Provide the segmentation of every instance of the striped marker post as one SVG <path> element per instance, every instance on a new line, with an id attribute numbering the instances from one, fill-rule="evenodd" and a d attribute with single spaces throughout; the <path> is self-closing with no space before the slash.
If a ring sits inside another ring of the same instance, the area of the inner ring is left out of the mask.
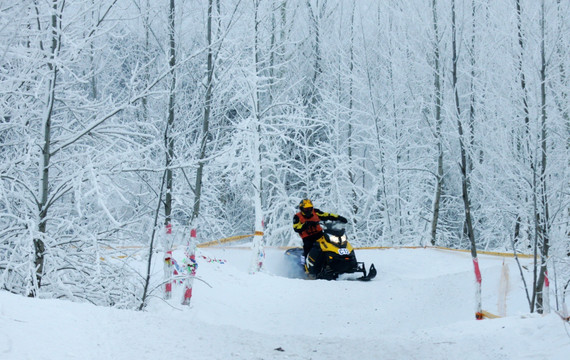
<path id="1" fill-rule="evenodd" d="M 192 294 L 192 289 L 194 278 L 196 274 L 197 266 L 196 257 L 195 259 L 196 240 L 197 234 L 196 229 L 191 229 L 191 238 L 187 245 L 186 252 L 186 263 L 185 263 L 187 275 L 185 281 L 185 286 L 183 294 L 182 305 L 190 305 Z"/>
<path id="2" fill-rule="evenodd" d="M 166 239 L 164 243 L 166 249 L 164 257 L 164 297 L 166 300 L 171 299 L 172 295 L 172 284 L 173 264 L 172 251 L 170 247 L 171 242 Z M 166 238 L 170 237 L 172 233 L 172 223 L 167 223 L 166 226 Z"/>
<path id="3" fill-rule="evenodd" d="M 542 312 L 545 314 L 550 313 L 550 280 L 548 280 L 548 271 L 544 270 L 544 288 L 542 291 L 544 295 L 542 297 Z"/>
<path id="4" fill-rule="evenodd" d="M 165 251 L 164 262 L 164 298 L 168 300 L 169 299 L 171 298 L 172 294 L 172 251 Z"/>
<path id="5" fill-rule="evenodd" d="M 474 273 L 475 273 L 476 283 L 476 304 L 477 302 L 476 311 L 476 318 L 477 320 L 481 320 L 485 317 L 484 316 L 482 308 L 481 291 L 482 286 L 482 278 L 477 257 L 473 257 Z"/>

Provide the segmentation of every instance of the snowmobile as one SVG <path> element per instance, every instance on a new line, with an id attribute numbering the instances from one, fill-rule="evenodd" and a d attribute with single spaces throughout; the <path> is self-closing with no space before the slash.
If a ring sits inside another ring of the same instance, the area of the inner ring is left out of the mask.
<path id="1" fill-rule="evenodd" d="M 342 274 L 362 273 L 363 275 L 356 280 L 368 281 L 374 278 L 378 274 L 373 263 L 367 271 L 364 263 L 356 260 L 354 249 L 347 240 L 344 227 L 337 222 L 326 221 L 321 223 L 323 226 L 324 236 L 317 240 L 305 260 L 303 256 L 303 250 L 300 246 L 286 250 L 285 255 L 296 267 L 301 267 L 307 277 L 316 279 L 335 280 Z"/>

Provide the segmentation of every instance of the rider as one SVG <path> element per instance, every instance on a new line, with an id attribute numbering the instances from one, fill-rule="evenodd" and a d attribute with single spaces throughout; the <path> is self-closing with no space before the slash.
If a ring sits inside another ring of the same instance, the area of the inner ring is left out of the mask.
<path id="1" fill-rule="evenodd" d="M 335 214 L 323 212 L 318 209 L 314 208 L 310 199 L 303 199 L 299 204 L 300 212 L 296 213 L 293 218 L 293 225 L 294 231 L 300 235 L 303 241 L 303 254 L 305 258 L 316 241 L 325 235 L 324 234 L 323 230 L 319 223 L 322 220 L 326 220 L 339 221 L 343 223 L 347 223 L 347 219 L 342 216 Z"/>

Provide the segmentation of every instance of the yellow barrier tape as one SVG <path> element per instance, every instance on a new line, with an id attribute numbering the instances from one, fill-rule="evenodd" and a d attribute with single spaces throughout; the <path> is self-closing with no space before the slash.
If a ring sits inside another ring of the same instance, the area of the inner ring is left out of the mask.
<path id="1" fill-rule="evenodd" d="M 371 250 L 378 249 L 382 250 L 393 249 L 423 249 L 427 247 L 419 246 L 366 246 L 364 247 L 355 247 L 355 249 L 362 250 Z"/>
<path id="2" fill-rule="evenodd" d="M 433 249 L 463 252 L 471 252 L 467 249 L 456 249 L 438 246 L 365 246 L 363 247 L 355 247 L 356 250 L 376 250 L 399 249 Z M 253 234 L 250 234 L 233 236 L 212 241 L 198 244 L 197 247 L 201 248 L 213 246 L 240 240 L 246 238 L 256 236 L 262 236 L 265 234 L 261 231 L 257 231 Z M 514 257 L 514 253 L 508 253 L 488 251 L 482 251 L 478 250 L 477 253 L 487 255 L 509 257 Z M 107 245 L 106 249 L 139 249 L 145 246 L 118 246 L 114 248 Z M 523 258 L 532 258 L 535 256 L 531 254 L 517 254 L 518 257 Z M 287 250 L 296 246 L 280 246 L 277 248 Z M 118 258 L 124 258 L 128 256 L 118 256 Z"/>
<path id="3" fill-rule="evenodd" d="M 482 251 L 478 250 L 476 254 L 479 254 L 508 257 L 514 257 L 514 253 L 491 252 L 493 251 Z M 472 250 L 462 249 L 455 249 L 436 246 L 435 247 L 431 248 L 434 248 L 442 250 L 446 250 L 464 252 L 469 252 Z M 531 258 L 534 256 L 530 254 L 517 254 L 518 257 L 523 258 Z"/>
<path id="4" fill-rule="evenodd" d="M 253 234 L 243 235 L 239 235 L 225 238 L 203 243 L 198 244 L 197 247 L 204 248 L 202 247 L 207 247 L 220 244 L 231 242 L 254 236 L 262 236 L 265 234 L 261 231 L 257 231 Z"/>
<path id="5" fill-rule="evenodd" d="M 368 247 L 356 247 L 355 249 L 361 250 L 379 249 L 383 250 L 388 249 L 435 249 L 452 251 L 465 252 L 469 252 L 472 250 L 464 249 L 457 249 L 449 248 L 438 246 L 400 246 L 396 247 L 392 246 L 393 247 L 387 246 L 370 246 Z M 500 252 L 484 251 L 478 250 L 477 254 L 491 255 L 496 256 L 510 257 L 514 257 L 514 253 L 504 253 Z M 523 258 L 533 258 L 534 255 L 530 254 L 517 254 L 518 257 Z"/>
<path id="6" fill-rule="evenodd" d="M 101 247 L 109 252 L 114 251 L 115 253 L 119 253 L 122 255 L 111 255 L 108 257 L 115 259 L 124 259 L 135 256 L 140 252 L 138 251 L 147 247 L 139 245 L 117 246 L 113 246 L 105 245 Z M 120 251 L 122 250 L 137 250 L 129 254 L 126 254 L 126 251 Z M 101 256 L 100 259 L 102 261 L 106 261 L 105 257 Z"/>
<path id="7" fill-rule="evenodd" d="M 120 259 L 124 259 L 128 257 L 127 255 L 122 255 L 120 256 L 113 256 L 110 258 Z M 106 261 L 107 260 L 103 257 L 100 257 L 101 262 L 102 261 Z"/>
<path id="8" fill-rule="evenodd" d="M 484 318 L 493 319 L 501 318 L 502 317 L 488 312 L 484 310 L 482 312 Z"/>
<path id="9" fill-rule="evenodd" d="M 114 246 L 116 247 L 109 246 L 105 246 L 105 248 L 110 249 L 138 249 L 142 247 L 138 245 L 130 245 L 128 246 Z"/>

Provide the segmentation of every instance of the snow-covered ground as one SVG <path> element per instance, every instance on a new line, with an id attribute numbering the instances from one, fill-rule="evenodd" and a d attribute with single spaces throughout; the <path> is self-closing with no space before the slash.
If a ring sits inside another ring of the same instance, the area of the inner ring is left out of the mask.
<path id="1" fill-rule="evenodd" d="M 378 275 L 372 282 L 308 280 L 289 278 L 282 249 L 267 249 L 264 272 L 251 275 L 248 271 L 252 252 L 240 248 L 198 249 L 198 277 L 204 281 L 194 281 L 194 293 L 190 307 L 180 306 L 182 288 L 177 286 L 172 300 L 164 301 L 155 296 L 145 312 L 119 310 L 57 300 L 30 299 L 0 291 L 0 360 L 126 359 L 142 360 L 177 359 L 433 359 L 530 359 L 561 360 L 570 358 L 570 327 L 555 314 L 546 315 L 530 314 L 517 265 L 513 259 L 481 255 L 479 260 L 483 278 L 483 308 L 489 312 L 507 316 L 497 319 L 475 320 L 475 292 L 473 267 L 469 253 L 431 249 L 357 250 L 357 260 L 376 264 Z M 175 256 L 180 262 L 184 256 L 182 250 L 177 250 Z M 157 260 L 156 273 L 162 275 L 162 264 Z"/>

